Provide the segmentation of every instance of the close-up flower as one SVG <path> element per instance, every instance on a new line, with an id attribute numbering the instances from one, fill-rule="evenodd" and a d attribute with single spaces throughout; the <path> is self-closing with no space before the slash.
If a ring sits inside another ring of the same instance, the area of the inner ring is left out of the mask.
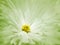
<path id="1" fill-rule="evenodd" d="M 60 45 L 60 8 L 59 10 L 60 6 L 60 0 L 0 0 L 0 45 Z"/>

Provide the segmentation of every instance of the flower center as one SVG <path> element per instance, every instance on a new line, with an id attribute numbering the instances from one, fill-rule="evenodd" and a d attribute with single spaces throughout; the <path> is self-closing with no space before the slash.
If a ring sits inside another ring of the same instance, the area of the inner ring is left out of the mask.
<path id="1" fill-rule="evenodd" d="M 29 31 L 30 33 L 30 26 L 28 24 L 24 24 L 23 26 L 22 24 L 22 31 L 24 31 L 28 33 Z"/>

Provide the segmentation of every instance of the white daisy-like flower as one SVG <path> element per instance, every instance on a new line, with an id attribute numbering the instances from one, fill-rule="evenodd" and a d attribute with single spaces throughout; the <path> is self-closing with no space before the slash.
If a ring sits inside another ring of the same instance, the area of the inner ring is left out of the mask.
<path id="1" fill-rule="evenodd" d="M 60 14 L 59 16 L 60 12 L 59 14 L 60 11 L 58 11 L 59 9 L 58 8 L 60 4 L 60 1 L 59 0 L 57 1 L 53 0 L 55 1 L 49 0 L 1 0 L 0 3 L 0 43 L 1 41 L 0 45 L 60 45 L 60 34 L 59 36 L 60 32 L 59 34 L 60 28 L 60 20 L 59 22 L 60 18 Z"/>

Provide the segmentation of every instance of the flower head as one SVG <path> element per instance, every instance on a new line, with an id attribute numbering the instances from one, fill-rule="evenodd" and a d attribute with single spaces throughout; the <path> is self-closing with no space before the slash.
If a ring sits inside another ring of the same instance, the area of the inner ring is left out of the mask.
<path id="1" fill-rule="evenodd" d="M 60 37 L 59 33 L 60 34 L 59 32 L 60 30 L 60 22 L 59 24 L 60 20 L 60 12 L 59 14 L 60 11 L 57 11 L 60 9 L 58 8 L 60 5 L 60 1 L 59 0 L 55 1 L 57 0 L 0 0 L 0 43 L 1 41 L 0 45 L 58 45 L 59 44 L 60 45 L 60 39 L 59 41 Z"/>

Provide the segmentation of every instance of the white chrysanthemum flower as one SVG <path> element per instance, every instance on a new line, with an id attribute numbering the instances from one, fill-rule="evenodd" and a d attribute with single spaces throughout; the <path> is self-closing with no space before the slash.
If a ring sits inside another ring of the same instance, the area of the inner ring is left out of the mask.
<path id="1" fill-rule="evenodd" d="M 60 6 L 60 1 L 59 0 L 55 1 L 57 0 L 0 0 L 0 45 L 60 45 L 60 34 L 59 36 L 60 32 L 60 13 L 59 6 L 60 8 L 59 4 Z"/>

